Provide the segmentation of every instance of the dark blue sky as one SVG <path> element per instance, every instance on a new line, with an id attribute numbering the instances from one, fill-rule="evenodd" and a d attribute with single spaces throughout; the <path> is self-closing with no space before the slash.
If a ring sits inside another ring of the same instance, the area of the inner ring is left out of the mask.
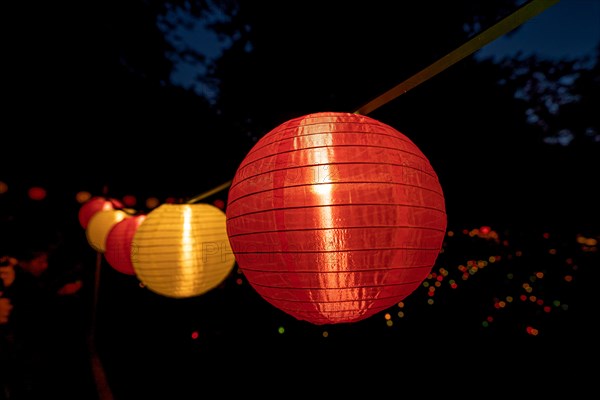
<path id="1" fill-rule="evenodd" d="M 525 56 L 534 54 L 543 58 L 574 58 L 587 55 L 592 56 L 600 40 L 600 0 L 562 0 L 522 24 L 519 29 L 501 37 L 488 44 L 475 53 L 475 57 L 480 58 L 492 57 L 497 60 L 507 56 L 512 56 L 520 52 Z M 206 30 L 198 23 L 193 30 L 187 30 L 183 27 L 175 33 L 188 40 L 186 44 L 211 58 L 218 57 L 221 47 L 227 43 L 220 43 L 214 34 Z M 187 87 L 192 84 L 195 75 L 202 72 L 197 65 L 181 63 L 177 65 L 176 71 L 172 75 L 173 82 Z"/>
<path id="2" fill-rule="evenodd" d="M 477 53 L 475 57 L 494 57 L 494 59 L 515 55 L 519 51 L 526 55 L 534 54 L 544 58 L 574 58 L 586 55 L 592 55 L 600 40 L 600 0 L 562 0 L 526 22 L 516 31 L 512 34 L 505 35 L 488 44 Z"/>

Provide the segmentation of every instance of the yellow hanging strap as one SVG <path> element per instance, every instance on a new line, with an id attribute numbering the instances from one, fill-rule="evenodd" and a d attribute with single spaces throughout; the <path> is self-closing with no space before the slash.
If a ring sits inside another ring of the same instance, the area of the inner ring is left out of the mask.
<path id="1" fill-rule="evenodd" d="M 371 112 L 404 93 L 422 83 L 459 61 L 478 50 L 492 41 L 514 29 L 528 20 L 539 14 L 551 6 L 559 2 L 559 0 L 533 0 L 521 7 L 489 28 L 474 37 L 461 46 L 411 77 L 358 109 L 353 113 L 365 115 Z M 219 186 L 197 196 L 187 201 L 188 204 L 197 202 L 209 196 L 227 188 L 231 185 L 232 181 L 228 181 Z"/>
<path id="2" fill-rule="evenodd" d="M 478 50 L 487 44 L 501 36 L 513 30 L 526 21 L 532 18 L 558 2 L 560 0 L 533 0 L 518 9 L 489 28 L 474 37 L 461 46 L 435 62 L 426 68 L 364 105 L 353 113 L 366 115 L 411 89 L 422 83 L 459 61 Z"/>
<path id="3" fill-rule="evenodd" d="M 188 204 L 192 204 L 221 191 L 227 188 L 231 185 L 232 181 L 230 180 L 208 191 L 198 195 L 194 197 L 186 202 Z"/>

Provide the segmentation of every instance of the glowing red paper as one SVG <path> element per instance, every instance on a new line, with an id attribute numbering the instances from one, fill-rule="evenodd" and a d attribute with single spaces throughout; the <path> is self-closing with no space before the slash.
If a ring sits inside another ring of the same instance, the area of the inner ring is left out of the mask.
<path id="1" fill-rule="evenodd" d="M 393 128 L 369 117 L 350 113 L 323 112 L 292 119 L 275 128 L 259 140 L 241 163 L 231 184 L 226 211 L 228 236 L 239 267 L 250 284 L 267 302 L 298 319 L 320 325 L 360 321 L 394 305 L 412 293 L 429 274 L 441 249 L 447 222 L 443 192 L 435 172 L 425 156 L 410 139 Z"/>
<path id="2" fill-rule="evenodd" d="M 124 274 L 131 275 L 135 275 L 135 271 L 130 257 L 135 257 L 136 252 L 135 245 L 133 242 L 133 238 L 139 226 L 145 219 L 147 215 L 138 215 L 126 218 L 114 225 L 109 232 L 106 238 L 106 249 L 104 255 L 108 263 L 116 270 Z"/>

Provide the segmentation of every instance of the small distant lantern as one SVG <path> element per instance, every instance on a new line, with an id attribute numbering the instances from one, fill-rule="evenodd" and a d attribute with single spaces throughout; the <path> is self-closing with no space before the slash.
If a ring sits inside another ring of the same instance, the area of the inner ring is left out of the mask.
<path id="1" fill-rule="evenodd" d="M 200 203 L 196 204 L 174 204 L 164 203 L 148 213 L 143 223 L 139 225 L 133 239 L 131 260 L 137 277 L 150 290 L 165 297 L 182 298 L 197 296 L 215 288 L 229 275 L 235 263 L 226 232 L 225 212 L 212 205 Z"/>
<path id="2" fill-rule="evenodd" d="M 115 209 L 119 209 L 124 207 L 121 202 L 115 199 L 111 199 L 99 196 L 95 196 L 86 201 L 80 208 L 78 214 L 78 219 L 81 226 L 86 229 L 89 221 L 91 217 L 99 211 L 103 211 Z"/>
<path id="3" fill-rule="evenodd" d="M 135 275 L 135 271 L 130 257 L 135 256 L 135 247 L 133 244 L 133 238 L 139 226 L 145 219 L 147 215 L 136 215 L 122 220 L 114 225 L 110 230 L 106 238 L 106 250 L 104 254 L 106 260 L 116 271 L 129 275 Z"/>
<path id="4" fill-rule="evenodd" d="M 426 157 L 408 137 L 391 127 L 369 117 L 350 113 L 324 112 L 304 116 L 287 121 L 263 136 L 250 151 L 240 165 L 231 184 L 226 211 L 228 236 L 239 267 L 253 288 L 269 303 L 296 318 L 319 325 L 356 322 L 369 317 L 396 304 L 414 291 L 429 274 L 441 249 L 446 229 L 446 217 L 444 196 L 436 174 Z"/>
<path id="5" fill-rule="evenodd" d="M 131 216 L 130 214 L 122 210 L 106 210 L 97 212 L 91 217 L 87 225 L 86 234 L 87 239 L 92 248 L 98 252 L 103 253 L 106 251 L 106 239 L 112 227 L 122 220 Z"/>

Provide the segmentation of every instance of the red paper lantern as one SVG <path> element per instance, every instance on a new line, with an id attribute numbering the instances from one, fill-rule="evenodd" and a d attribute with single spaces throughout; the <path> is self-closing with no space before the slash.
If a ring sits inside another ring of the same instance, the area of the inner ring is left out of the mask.
<path id="1" fill-rule="evenodd" d="M 124 274 L 131 275 L 135 275 L 135 271 L 131 260 L 131 256 L 135 256 L 135 246 L 133 245 L 133 238 L 139 226 L 145 219 L 147 215 L 137 215 L 125 219 L 119 222 L 111 228 L 106 238 L 106 249 L 104 255 L 108 263 L 116 270 Z"/>
<path id="2" fill-rule="evenodd" d="M 104 211 L 111 210 L 117 208 L 123 208 L 124 206 L 121 202 L 115 199 L 110 199 L 103 197 L 97 196 L 91 198 L 83 204 L 79 210 L 78 215 L 79 222 L 82 227 L 86 229 L 90 219 L 93 215 L 100 211 Z"/>
<path id="3" fill-rule="evenodd" d="M 393 128 L 366 116 L 348 113 L 323 112 L 292 119 L 275 128 L 258 141 L 239 166 L 231 185 L 226 212 L 228 237 L 239 267 L 253 288 L 269 303 L 300 320 L 305 320 L 318 325 L 354 322 L 367 318 L 394 305 L 412 293 L 429 274 L 441 249 L 447 222 L 443 192 L 436 174 L 427 158 L 410 139 Z"/>

